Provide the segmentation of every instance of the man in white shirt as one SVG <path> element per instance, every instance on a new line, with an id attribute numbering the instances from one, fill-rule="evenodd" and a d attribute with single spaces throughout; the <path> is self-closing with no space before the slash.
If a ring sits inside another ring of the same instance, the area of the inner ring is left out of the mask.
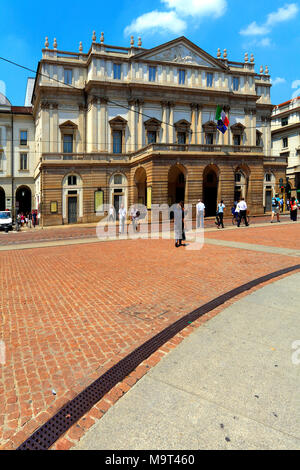
<path id="1" fill-rule="evenodd" d="M 199 228 L 204 226 L 205 204 L 204 206 L 204 203 L 199 199 L 197 204 L 196 207 L 196 227 Z"/>
<path id="2" fill-rule="evenodd" d="M 126 217 L 127 213 L 126 208 L 124 208 L 124 204 L 122 204 L 119 210 L 119 233 L 124 233 Z"/>
<path id="3" fill-rule="evenodd" d="M 249 225 L 247 219 L 247 205 L 244 199 L 242 197 L 237 206 L 237 210 L 239 213 L 239 217 L 237 226 L 239 227 L 242 220 L 243 218 L 247 227 Z"/>

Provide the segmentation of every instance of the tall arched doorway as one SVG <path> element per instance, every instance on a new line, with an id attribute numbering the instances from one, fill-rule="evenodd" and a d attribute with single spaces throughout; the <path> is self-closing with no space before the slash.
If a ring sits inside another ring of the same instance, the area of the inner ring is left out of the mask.
<path id="1" fill-rule="evenodd" d="M 186 171 L 183 165 L 177 164 L 170 168 L 168 175 L 168 202 L 169 206 L 175 203 L 182 201 L 184 202 L 185 198 L 186 173 Z"/>
<path id="2" fill-rule="evenodd" d="M 218 172 L 217 168 L 213 166 L 209 166 L 204 170 L 203 177 L 203 199 L 205 206 L 205 210 L 206 216 L 215 216 L 216 214 L 217 203 L 218 191 Z"/>
<path id="3" fill-rule="evenodd" d="M 25 214 L 31 212 L 32 206 L 32 199 L 31 190 L 29 187 L 25 186 L 21 186 L 17 189 L 16 194 L 16 205 L 17 213 L 21 213 Z"/>
<path id="4" fill-rule="evenodd" d="M 0 211 L 4 211 L 6 208 L 5 197 L 5 193 L 4 189 L 0 187 Z"/>
<path id="5" fill-rule="evenodd" d="M 136 170 L 135 175 L 135 186 L 136 190 L 135 197 L 135 202 L 147 206 L 147 175 L 145 170 L 142 166 Z"/>

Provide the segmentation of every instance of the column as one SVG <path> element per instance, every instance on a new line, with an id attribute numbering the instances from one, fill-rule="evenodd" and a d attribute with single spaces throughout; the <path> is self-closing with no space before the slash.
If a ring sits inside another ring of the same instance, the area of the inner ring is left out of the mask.
<path id="1" fill-rule="evenodd" d="M 92 122 L 92 133 L 91 135 L 92 143 L 91 147 L 93 152 L 97 152 L 98 150 L 98 123 L 97 108 L 98 100 L 97 98 L 93 98 L 90 103 L 91 104 Z"/>
<path id="2" fill-rule="evenodd" d="M 85 119 L 85 106 L 83 105 L 79 105 L 79 117 L 78 136 L 78 153 L 82 153 L 86 151 L 86 141 L 85 130 L 86 126 Z"/>
<path id="3" fill-rule="evenodd" d="M 143 106 L 144 102 L 140 100 L 138 100 L 138 108 L 139 112 L 138 119 L 138 147 L 139 149 L 143 147 L 144 146 L 143 135 Z"/>
<path id="4" fill-rule="evenodd" d="M 252 135 L 252 141 L 251 145 L 256 146 L 256 110 L 254 109 L 252 109 L 252 111 L 250 123 Z"/>
<path id="5" fill-rule="evenodd" d="M 164 143 L 168 144 L 168 135 L 169 129 L 167 115 L 167 106 L 168 106 L 167 102 L 161 102 L 162 110 L 162 135 L 161 142 Z"/>
<path id="6" fill-rule="evenodd" d="M 107 129 L 108 125 L 107 118 L 107 99 L 103 98 L 100 98 L 100 147 L 100 151 L 105 153 L 108 149 L 107 148 Z"/>
<path id="7" fill-rule="evenodd" d="M 51 119 L 50 140 L 51 140 L 50 145 L 50 152 L 55 152 L 53 153 L 59 152 L 60 147 L 59 144 L 60 144 L 59 139 L 60 139 L 59 132 L 58 110 L 58 105 L 59 104 L 56 103 L 52 104 Z"/>
<path id="8" fill-rule="evenodd" d="M 42 133 L 42 153 L 46 153 L 49 152 L 50 146 L 50 121 L 49 112 L 50 104 L 46 102 L 42 102 L 41 105 L 41 113 Z"/>
<path id="9" fill-rule="evenodd" d="M 169 143 L 172 144 L 173 144 L 175 139 L 174 138 L 175 131 L 174 128 L 174 111 L 175 103 L 171 102 L 169 102 Z"/>
<path id="10" fill-rule="evenodd" d="M 127 147 L 127 151 L 132 152 L 136 151 L 137 150 L 136 139 L 136 119 L 137 115 L 136 110 L 136 102 L 133 100 L 127 101 L 130 108 L 130 112 L 128 121 L 129 129 L 129 136 L 130 134 L 128 149 Z"/>
<path id="11" fill-rule="evenodd" d="M 202 111 L 203 107 L 202 105 L 198 105 L 198 110 L 197 129 L 197 134 L 196 141 L 198 144 L 202 144 L 204 143 L 202 123 Z"/>
<path id="12" fill-rule="evenodd" d="M 192 103 L 191 105 L 190 103 L 191 111 L 191 127 L 192 133 L 191 140 L 191 144 L 196 144 L 197 140 L 196 140 L 197 122 L 197 104 Z"/>
<path id="13" fill-rule="evenodd" d="M 251 120 L 250 116 L 251 110 L 248 108 L 244 108 L 245 116 L 245 124 L 246 130 L 245 128 L 246 140 L 246 145 L 251 145 L 252 139 L 252 135 L 251 130 L 252 132 L 251 125 Z"/>

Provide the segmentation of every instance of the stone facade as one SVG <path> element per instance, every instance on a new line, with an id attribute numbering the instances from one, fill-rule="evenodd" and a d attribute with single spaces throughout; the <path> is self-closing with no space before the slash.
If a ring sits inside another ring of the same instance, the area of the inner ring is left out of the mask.
<path id="1" fill-rule="evenodd" d="M 4 96 L 0 94 L 0 210 L 8 209 L 13 211 L 15 216 L 15 210 L 22 212 L 29 212 L 35 204 L 34 195 L 35 190 L 34 171 L 36 163 L 35 146 L 35 130 L 31 107 L 13 106 Z"/>
<path id="2" fill-rule="evenodd" d="M 285 196 L 294 196 L 300 199 L 300 96 L 284 103 L 280 104 L 274 108 L 272 115 L 272 151 L 274 156 L 278 155 L 282 158 L 287 158 L 288 162 L 286 174 L 287 178 L 283 182 Z"/>
<path id="3" fill-rule="evenodd" d="M 268 69 L 255 73 L 253 55 L 245 54 L 244 62 L 230 62 L 225 49 L 222 58 L 220 50 L 214 58 L 184 37 L 151 49 L 142 49 L 140 40 L 136 48 L 132 37 L 130 49 L 105 45 L 103 32 L 98 44 L 95 33 L 88 53 L 83 53 L 81 42 L 78 53 L 59 51 L 55 40 L 51 50 L 47 38 L 42 54 L 32 98 L 35 129 L 36 166 L 34 171 L 36 202 L 41 212 L 42 222 L 47 225 L 78 222 L 90 222 L 100 220 L 96 210 L 100 203 L 111 204 L 117 209 L 122 202 L 129 208 L 133 204 L 144 203 L 150 211 L 153 204 L 172 204 L 180 200 L 195 204 L 201 197 L 207 206 L 207 215 L 215 215 L 217 200 L 224 199 L 229 214 L 233 201 L 242 195 L 246 198 L 251 214 L 261 214 L 264 210 L 266 172 L 272 172 L 274 192 L 278 190 L 279 180 L 285 173 L 286 163 L 284 158 L 271 156 L 270 118 L 273 107 L 270 103 L 270 78 Z M 223 106 L 230 121 L 229 129 L 223 136 L 217 129 L 215 119 L 217 105 Z"/>

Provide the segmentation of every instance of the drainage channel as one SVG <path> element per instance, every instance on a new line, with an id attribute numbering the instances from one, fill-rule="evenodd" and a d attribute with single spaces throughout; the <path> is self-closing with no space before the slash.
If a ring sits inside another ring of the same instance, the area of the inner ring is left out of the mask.
<path id="1" fill-rule="evenodd" d="M 159 348 L 192 322 L 238 295 L 259 285 L 280 276 L 300 269 L 300 264 L 298 264 L 258 278 L 240 286 L 216 298 L 181 318 L 177 321 L 140 346 L 106 372 L 73 399 L 61 408 L 58 412 L 36 431 L 22 444 L 16 450 L 47 450 L 75 423 L 85 414 L 113 388 L 117 384 L 123 380 L 145 360 Z"/>

